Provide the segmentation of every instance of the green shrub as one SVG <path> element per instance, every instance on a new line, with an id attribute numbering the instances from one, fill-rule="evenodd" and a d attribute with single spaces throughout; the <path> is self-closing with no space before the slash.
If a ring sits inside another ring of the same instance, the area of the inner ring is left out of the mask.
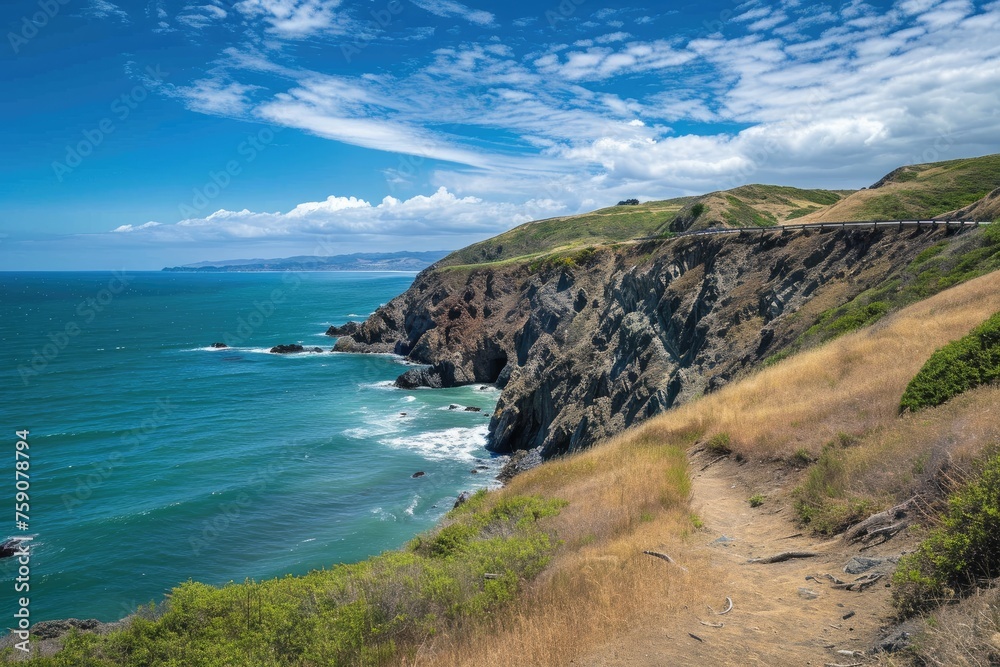
<path id="1" fill-rule="evenodd" d="M 939 528 L 933 530 L 915 552 L 901 559 L 894 577 L 893 602 L 900 614 L 908 615 L 929 609 L 943 601 L 970 590 L 978 580 L 996 577 L 1000 569 L 1000 455 L 994 454 L 986 460 L 977 479 L 952 495 L 945 515 Z"/>
<path id="2" fill-rule="evenodd" d="M 1000 225 L 990 224 L 962 234 L 949 241 L 943 241 L 930 246 L 917 255 L 912 262 L 892 279 L 880 286 L 863 292 L 847 303 L 828 310 L 820 314 L 813 325 L 794 342 L 795 347 L 803 347 L 828 340 L 872 324 L 891 312 L 933 295 L 943 290 L 1000 268 Z"/>
<path id="3" fill-rule="evenodd" d="M 824 446 L 819 457 L 809 470 L 804 483 L 793 491 L 794 506 L 801 522 L 819 533 L 830 535 L 838 533 L 850 525 L 868 516 L 875 507 L 871 500 L 854 496 L 848 492 L 851 479 L 846 462 L 846 449 L 856 443 L 856 439 L 842 432 L 837 438 Z"/>
<path id="4" fill-rule="evenodd" d="M 730 454 L 732 450 L 730 446 L 730 436 L 726 433 L 717 433 L 709 439 L 706 445 L 706 450 L 711 453 L 716 455 L 723 456 Z"/>
<path id="5" fill-rule="evenodd" d="M 909 383 L 900 401 L 900 411 L 915 411 L 940 404 L 959 394 L 981 385 L 1000 379 L 1000 313 L 997 313 L 966 336 L 941 348 L 934 353 Z"/>
<path id="6" fill-rule="evenodd" d="M 298 576 L 215 587 L 190 581 L 175 588 L 156 614 L 140 614 L 121 630 L 102 636 L 92 634 L 73 636 L 56 656 L 29 661 L 24 664 L 48 667 L 134 665 L 181 667 L 321 665 L 396 665 L 430 637 L 492 613 L 515 598 L 523 583 L 537 576 L 547 564 L 556 543 L 536 524 L 540 519 L 557 514 L 565 502 L 518 496 L 498 499 L 481 492 L 450 513 L 439 530 L 411 541 L 405 550 L 387 552 L 364 561 Z"/>
<path id="7" fill-rule="evenodd" d="M 751 507 L 755 508 L 763 505 L 766 499 L 764 495 L 757 493 L 752 496 L 748 499 L 748 503 Z"/>

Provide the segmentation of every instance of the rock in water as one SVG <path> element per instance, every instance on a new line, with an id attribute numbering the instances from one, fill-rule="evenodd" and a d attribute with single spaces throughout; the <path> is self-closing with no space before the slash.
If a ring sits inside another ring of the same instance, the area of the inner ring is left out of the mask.
<path id="1" fill-rule="evenodd" d="M 464 411 L 469 412 L 481 412 L 481 408 L 473 406 L 468 406 L 464 408 Z"/>
<path id="2" fill-rule="evenodd" d="M 224 343 L 220 342 L 215 342 L 211 344 L 212 349 L 213 348 L 220 349 L 228 348 L 228 345 Z"/>
<path id="3" fill-rule="evenodd" d="M 330 326 L 326 332 L 326 335 L 334 337 L 347 336 L 354 334 L 358 329 L 360 325 L 358 322 L 353 321 L 349 321 L 342 326 Z"/>
<path id="4" fill-rule="evenodd" d="M 418 368 L 409 369 L 398 377 L 394 383 L 397 388 L 412 389 L 420 387 L 439 388 L 453 386 L 442 373 L 442 370 L 436 367 Z"/>
<path id="5" fill-rule="evenodd" d="M 410 478 L 419 478 L 425 476 L 426 473 L 422 471 L 420 471 L 413 473 Z"/>
<path id="6" fill-rule="evenodd" d="M 278 345 L 270 349 L 270 352 L 274 354 L 288 354 L 305 352 L 304 346 L 297 344 L 289 344 L 287 345 Z"/>

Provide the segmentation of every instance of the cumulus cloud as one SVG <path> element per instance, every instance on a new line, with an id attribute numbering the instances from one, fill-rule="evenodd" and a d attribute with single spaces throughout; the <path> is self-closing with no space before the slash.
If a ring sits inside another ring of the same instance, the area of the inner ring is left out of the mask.
<path id="1" fill-rule="evenodd" d="M 501 232 L 513 225 L 564 212 L 565 208 L 554 200 L 542 198 L 529 200 L 519 204 L 491 201 L 472 196 L 460 197 L 441 186 L 430 195 L 418 195 L 402 200 L 389 195 L 376 204 L 351 196 L 331 196 L 324 200 L 299 204 L 287 212 L 266 212 L 218 210 L 202 218 L 190 218 L 171 225 L 150 222 L 140 226 L 124 225 L 111 231 L 118 233 L 144 234 L 146 241 L 169 243 L 179 241 L 250 241 L 260 239 L 273 239 L 277 241 L 307 243 L 323 239 L 407 237 L 417 235 L 424 237 L 474 237 Z"/>
<path id="2" fill-rule="evenodd" d="M 302 38 L 316 33 L 327 32 L 343 33 L 345 29 L 344 17 L 339 16 L 334 10 L 340 6 L 342 0 L 242 0 L 233 6 L 246 17 L 261 19 L 269 25 L 269 30 L 283 37 Z"/>

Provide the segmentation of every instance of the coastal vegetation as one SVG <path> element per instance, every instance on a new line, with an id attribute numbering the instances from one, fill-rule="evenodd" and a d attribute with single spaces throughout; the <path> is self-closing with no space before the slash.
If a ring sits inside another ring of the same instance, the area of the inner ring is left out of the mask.
<path id="1" fill-rule="evenodd" d="M 1000 313 L 997 313 L 966 336 L 943 347 L 935 352 L 907 386 L 900 403 L 900 411 L 914 411 L 941 404 L 959 394 L 981 385 L 1000 380 Z"/>
<path id="2" fill-rule="evenodd" d="M 1000 268 L 1000 225 L 991 224 L 951 241 L 942 241 L 921 252 L 905 269 L 883 284 L 863 292 L 845 303 L 826 310 L 817 317 L 815 324 L 804 333 L 796 343 L 796 347 L 804 347 L 816 344 L 872 324 L 890 312 L 936 294 L 943 290 Z"/>
<path id="3" fill-rule="evenodd" d="M 993 453 L 977 465 L 972 480 L 954 492 L 948 500 L 948 507 L 941 520 L 940 526 L 933 530 L 914 553 L 906 556 L 901 560 L 894 576 L 893 602 L 901 614 L 909 615 L 932 608 L 967 593 L 981 583 L 988 583 L 1000 570 L 1000 454 Z"/>

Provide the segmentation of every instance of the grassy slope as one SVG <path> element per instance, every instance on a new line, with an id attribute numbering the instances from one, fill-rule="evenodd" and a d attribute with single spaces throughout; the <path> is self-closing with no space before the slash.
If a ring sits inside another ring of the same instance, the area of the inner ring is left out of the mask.
<path id="1" fill-rule="evenodd" d="M 847 193 L 822 190 L 802 190 L 784 186 L 750 185 L 708 195 L 647 202 L 634 206 L 615 206 L 580 215 L 553 218 L 527 223 L 497 236 L 457 251 L 441 261 L 440 266 L 472 265 L 490 262 L 517 260 L 532 260 L 551 253 L 571 253 L 587 247 L 686 230 L 713 227 L 737 227 L 772 226 L 789 219 L 807 209 L 814 209 L 840 200 Z"/>
<path id="2" fill-rule="evenodd" d="M 497 236 L 455 252 L 440 262 L 442 266 L 476 265 L 500 261 L 531 261 L 550 254 L 569 254 L 587 247 L 682 231 L 722 227 L 747 227 L 829 221 L 858 221 L 880 219 L 927 219 L 961 211 L 991 220 L 1000 214 L 1000 195 L 989 198 L 989 194 L 1000 187 L 1000 154 L 981 157 L 902 167 L 883 178 L 875 187 L 859 191 L 806 190 L 776 185 L 747 185 L 699 196 L 647 202 L 636 206 L 615 206 L 580 215 L 559 217 L 527 223 Z"/>
<path id="3" fill-rule="evenodd" d="M 887 219 L 929 219 L 972 205 L 1000 186 L 1000 155 L 988 155 L 982 157 L 908 166 L 897 169 L 871 188 L 859 191 L 831 206 L 801 218 L 800 222 L 845 221 Z"/>

